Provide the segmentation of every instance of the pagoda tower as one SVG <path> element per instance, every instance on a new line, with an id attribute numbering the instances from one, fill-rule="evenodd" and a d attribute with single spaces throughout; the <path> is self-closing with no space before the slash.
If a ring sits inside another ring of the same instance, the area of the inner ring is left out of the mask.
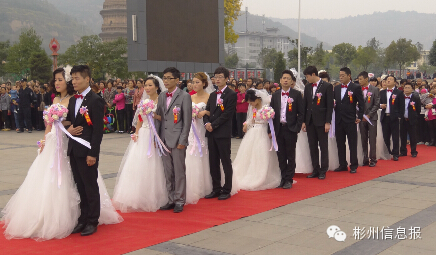
<path id="1" fill-rule="evenodd" d="M 120 37 L 127 38 L 127 13 L 126 0 L 105 0 L 103 4 L 103 9 L 100 13 L 103 18 L 102 33 L 99 34 L 100 37 L 104 42 L 109 41 L 114 41 Z"/>

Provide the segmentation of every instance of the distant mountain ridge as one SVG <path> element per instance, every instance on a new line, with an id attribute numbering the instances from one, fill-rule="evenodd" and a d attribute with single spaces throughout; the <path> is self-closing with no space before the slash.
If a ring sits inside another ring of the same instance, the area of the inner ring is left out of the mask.
<path id="1" fill-rule="evenodd" d="M 92 34 L 92 31 L 85 26 L 81 24 L 74 18 L 61 12 L 52 5 L 46 1 L 34 0 L 0 0 L 0 41 L 4 41 L 9 40 L 13 42 L 17 41 L 21 33 L 21 29 L 33 27 L 38 34 L 42 37 L 43 41 L 42 47 L 47 51 L 51 53 L 48 46 L 51 39 L 55 37 L 60 44 L 60 53 L 64 52 L 67 48 L 73 44 L 83 36 Z"/>
<path id="2" fill-rule="evenodd" d="M 376 12 L 370 15 L 359 15 L 355 17 L 348 17 L 340 19 L 301 19 L 301 25 L 302 33 L 315 37 L 319 40 L 329 43 L 331 45 L 335 45 L 343 42 L 350 43 L 356 46 L 362 45 L 365 46 L 367 41 L 374 37 L 381 42 L 381 47 L 387 47 L 391 42 L 401 38 L 411 39 L 415 43 L 420 42 L 425 50 L 429 50 L 433 42 L 436 38 L 436 14 L 429 14 L 419 13 L 415 11 L 402 12 L 396 11 L 389 11 L 384 13 Z M 298 28 L 298 19 L 287 19 L 271 18 L 273 21 L 280 22 L 292 29 Z"/>
<path id="3" fill-rule="evenodd" d="M 248 32 L 262 32 L 264 28 L 269 28 L 274 27 L 279 29 L 278 34 L 288 36 L 292 39 L 298 39 L 298 28 L 293 30 L 287 25 L 286 25 L 281 21 L 274 21 L 274 19 L 265 17 L 265 27 L 262 23 L 264 18 L 261 16 L 248 13 Z M 314 47 L 322 41 L 324 42 L 323 47 L 325 50 L 333 48 L 331 45 L 325 41 L 315 37 L 307 33 L 301 32 L 301 41 L 304 46 Z M 245 12 L 241 12 L 239 19 L 235 23 L 234 28 L 235 32 L 246 32 L 246 21 Z"/>
<path id="4" fill-rule="evenodd" d="M 73 0 L 75 1 L 67 0 L 46 0 L 51 3 L 58 9 L 62 12 L 66 13 L 71 16 L 75 17 L 79 22 L 84 24 L 88 29 L 92 30 L 93 34 L 97 34 L 101 33 L 101 28 L 103 23 L 103 19 L 99 12 L 103 9 L 104 0 Z"/>

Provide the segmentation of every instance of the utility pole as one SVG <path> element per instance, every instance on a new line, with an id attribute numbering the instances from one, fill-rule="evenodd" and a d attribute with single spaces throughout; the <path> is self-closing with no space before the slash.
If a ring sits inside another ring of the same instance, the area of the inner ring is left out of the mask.
<path id="1" fill-rule="evenodd" d="M 247 70 L 248 65 L 247 52 L 247 40 L 249 39 L 248 30 L 248 7 L 245 8 L 246 18 L 246 29 L 245 46 L 245 60 L 246 58 L 245 65 L 245 73 L 244 78 L 247 77 L 248 77 Z"/>
<path id="2" fill-rule="evenodd" d="M 300 20 L 301 4 L 301 0 L 299 0 L 299 4 L 298 19 L 298 76 L 300 76 L 301 72 L 300 67 L 301 69 L 301 51 L 300 47 L 301 43 L 300 24 Z"/>

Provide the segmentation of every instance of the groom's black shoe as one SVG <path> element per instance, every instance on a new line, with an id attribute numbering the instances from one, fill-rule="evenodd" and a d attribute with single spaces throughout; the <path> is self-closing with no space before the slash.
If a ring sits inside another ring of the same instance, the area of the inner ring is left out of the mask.
<path id="1" fill-rule="evenodd" d="M 313 173 L 309 175 L 308 174 L 307 178 L 315 178 L 321 175 L 318 173 Z"/>
<path id="2" fill-rule="evenodd" d="M 170 210 L 175 208 L 175 204 L 168 203 L 164 206 L 160 207 L 160 210 Z"/>
<path id="3" fill-rule="evenodd" d="M 87 224 L 83 231 L 81 232 L 81 236 L 88 236 L 94 234 L 96 231 L 97 233 L 97 226 L 91 225 L 92 224 Z"/>
<path id="4" fill-rule="evenodd" d="M 334 170 L 334 172 L 348 171 L 348 167 L 344 166 L 346 167 L 341 167 L 341 166 Z"/>
<path id="5" fill-rule="evenodd" d="M 318 179 L 323 180 L 326 178 L 326 174 L 324 173 L 320 173 L 318 177 Z"/>
<path id="6" fill-rule="evenodd" d="M 73 234 L 79 233 L 83 231 L 83 230 L 86 226 L 86 224 L 80 223 L 78 223 L 73 230 L 72 233 Z"/>
<path id="7" fill-rule="evenodd" d="M 283 184 L 283 189 L 288 189 L 292 188 L 292 183 L 290 181 L 286 181 L 284 185 Z"/>
<path id="8" fill-rule="evenodd" d="M 231 197 L 231 195 L 226 193 L 222 193 L 218 198 L 218 200 L 225 200 Z"/>
<path id="9" fill-rule="evenodd" d="M 216 198 L 220 196 L 220 192 L 212 191 L 211 193 L 205 196 L 205 200 L 206 199 Z"/>
<path id="10" fill-rule="evenodd" d="M 350 171 L 350 173 L 356 173 L 357 171 L 357 169 L 355 168 L 351 168 Z"/>
<path id="11" fill-rule="evenodd" d="M 175 205 L 174 209 L 174 213 L 179 213 L 183 211 L 183 207 L 185 206 L 181 205 Z"/>
<path id="12" fill-rule="evenodd" d="M 278 187 L 277 185 L 277 188 L 283 188 L 284 182 L 285 184 L 284 179 L 283 181 L 282 179 L 280 183 Z"/>

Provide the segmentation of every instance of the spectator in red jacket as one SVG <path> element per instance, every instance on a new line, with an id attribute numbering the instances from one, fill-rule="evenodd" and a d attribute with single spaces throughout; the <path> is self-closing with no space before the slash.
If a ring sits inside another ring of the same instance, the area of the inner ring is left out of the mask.
<path id="1" fill-rule="evenodd" d="M 248 108 L 248 102 L 245 101 L 246 84 L 242 83 L 241 82 L 238 86 L 239 94 L 238 92 L 237 96 L 236 117 L 237 123 L 238 134 L 237 139 L 242 139 L 244 134 L 242 130 L 243 126 L 243 123 L 246 121 Z"/>

